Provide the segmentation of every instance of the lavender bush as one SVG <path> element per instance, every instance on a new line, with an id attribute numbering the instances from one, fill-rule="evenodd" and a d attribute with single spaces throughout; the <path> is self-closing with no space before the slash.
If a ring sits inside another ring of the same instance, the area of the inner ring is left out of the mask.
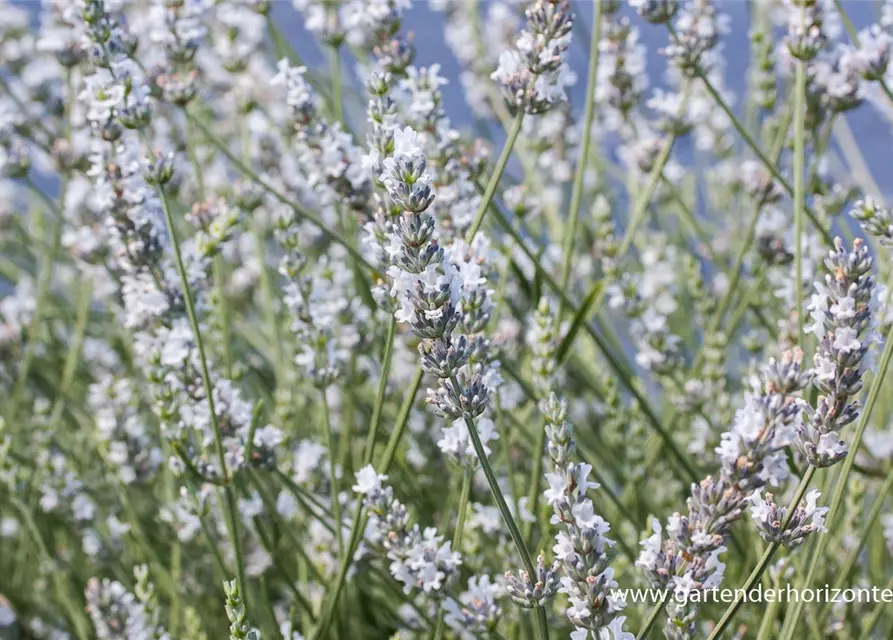
<path id="1" fill-rule="evenodd" d="M 846 122 L 850 111 L 870 113 L 880 138 L 893 126 L 893 1 L 878 2 L 876 20 L 858 31 L 839 1 L 791 0 L 750 3 L 750 50 L 723 50 L 731 25 L 721 2 L 668 0 L 430 0 L 461 73 L 448 81 L 403 19 L 418 8 L 407 0 L 299 0 L 274 8 L 269 0 L 48 0 L 38 3 L 0 3 L 0 638 L 497 639 L 890 638 L 893 561 L 891 385 L 885 378 L 893 349 L 893 214 Z M 744 596 L 757 587 L 883 589 L 891 595 L 846 602 L 753 602 Z M 276 16 L 295 10 L 328 62 L 308 66 Z M 736 96 L 725 81 L 727 56 L 748 62 L 747 90 Z M 473 121 L 447 111 L 464 99 Z M 665 43 L 649 57 L 643 34 Z M 649 598 L 632 599 L 624 589 L 651 589 Z M 727 587 L 731 599 L 706 598 Z"/>

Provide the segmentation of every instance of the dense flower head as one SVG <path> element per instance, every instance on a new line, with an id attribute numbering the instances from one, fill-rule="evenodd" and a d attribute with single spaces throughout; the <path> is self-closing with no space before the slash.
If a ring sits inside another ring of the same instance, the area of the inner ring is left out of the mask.
<path id="1" fill-rule="evenodd" d="M 862 387 L 863 363 L 873 343 L 872 315 L 874 304 L 874 279 L 871 272 L 872 261 L 863 242 L 857 238 L 851 251 L 844 248 L 842 241 L 838 238 L 824 263 L 827 272 L 823 282 L 816 282 L 816 292 L 812 297 L 809 308 L 813 322 L 810 329 L 820 341 L 813 360 L 812 377 L 813 384 L 820 393 L 815 411 L 798 428 L 800 444 L 811 464 L 818 466 L 829 466 L 841 460 L 847 453 L 847 448 L 840 436 L 840 430 L 859 416 L 859 403 L 856 397 Z"/>
<path id="2" fill-rule="evenodd" d="M 529 113 L 541 113 L 566 100 L 565 87 L 573 83 L 573 76 L 564 58 L 572 37 L 573 18 L 568 0 L 537 0 L 526 10 L 527 28 L 521 31 L 514 48 L 500 54 L 498 67 L 491 75 L 492 79 L 501 85 L 507 100 L 512 106 Z"/>
<path id="3" fill-rule="evenodd" d="M 751 515 L 762 538 L 768 542 L 780 543 L 787 547 L 800 546 L 809 534 L 816 532 L 826 532 L 824 517 L 829 508 L 817 506 L 817 499 L 821 494 L 816 490 L 810 491 L 805 497 L 805 504 L 801 503 L 793 514 L 788 518 L 786 509 L 775 504 L 773 493 L 760 494 L 760 490 L 756 490 L 751 497 Z"/>

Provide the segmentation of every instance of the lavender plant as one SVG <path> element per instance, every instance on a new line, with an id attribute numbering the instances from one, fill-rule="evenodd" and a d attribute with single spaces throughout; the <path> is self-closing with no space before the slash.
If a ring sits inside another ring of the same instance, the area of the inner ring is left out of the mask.
<path id="1" fill-rule="evenodd" d="M 491 0 L 348 0 L 189 0 L 0 2 L 0 638 L 526 639 L 888 638 L 893 541 L 889 363 L 893 353 L 890 253 L 893 231 L 887 167 L 870 153 L 893 121 L 893 7 L 817 0 L 753 3 L 745 21 L 739 6 L 706 0 Z M 823 587 L 878 594 L 865 602 L 751 602 L 755 588 Z"/>

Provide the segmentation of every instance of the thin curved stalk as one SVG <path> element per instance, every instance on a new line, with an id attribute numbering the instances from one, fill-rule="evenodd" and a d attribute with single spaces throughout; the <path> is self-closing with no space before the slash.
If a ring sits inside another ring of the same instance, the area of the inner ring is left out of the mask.
<path id="1" fill-rule="evenodd" d="M 575 172 L 568 217 L 568 223 L 564 232 L 563 255 L 560 283 L 562 289 L 567 290 L 571 269 L 576 231 L 583 194 L 584 178 L 591 145 L 591 131 L 594 115 L 595 91 L 599 58 L 602 23 L 602 0 L 593 0 L 594 9 L 593 22 L 593 34 L 590 40 L 589 62 L 580 153 Z M 559 302 L 559 312 L 556 317 L 556 322 L 560 323 L 563 309 Z"/>
<path id="2" fill-rule="evenodd" d="M 750 591 L 759 580 L 764 572 L 768 567 L 770 561 L 781 545 L 780 542 L 772 542 L 767 547 L 757 564 L 752 571 L 741 588 L 736 589 L 736 598 L 728 607 L 708 638 L 708 640 L 716 640 L 731 622 L 737 612 L 740 608 Z M 801 480 L 794 496 L 788 507 L 781 528 L 781 532 L 786 530 L 798 506 L 805 494 L 817 467 L 810 465 Z"/>
<path id="3" fill-rule="evenodd" d="M 8 405 L 7 416 L 7 422 L 14 426 L 19 406 L 25 394 L 28 377 L 36 355 L 35 348 L 38 337 L 44 318 L 57 253 L 61 245 L 61 240 L 63 219 L 59 215 L 55 221 L 52 230 L 52 241 L 49 247 L 45 252 L 41 261 L 33 315 L 27 331 L 28 338 L 24 350 L 20 367 Z"/>
<path id="4" fill-rule="evenodd" d="M 466 468 L 463 473 L 458 505 L 457 510 L 457 520 L 452 539 L 451 547 L 454 551 L 458 551 L 460 547 L 463 535 L 474 472 L 472 468 Z M 441 640 L 444 632 L 444 618 L 445 612 L 442 606 L 439 609 L 434 631 L 432 636 L 434 640 Z"/>
<path id="5" fill-rule="evenodd" d="M 639 228 L 645 219 L 651 201 L 660 183 L 665 168 L 677 139 L 677 135 L 670 133 L 666 138 L 656 159 L 650 170 L 644 190 L 637 200 L 629 223 L 614 257 L 614 262 L 619 263 L 629 251 Z M 589 307 L 583 306 L 577 310 L 570 329 L 561 342 L 555 356 L 560 363 L 565 360 L 580 328 L 591 313 L 591 309 L 600 310 L 609 285 L 613 279 L 608 273 L 604 278 L 593 284 L 586 297 L 587 301 L 591 300 Z M 686 81 L 683 88 L 683 97 L 678 115 L 684 114 L 690 95 L 691 83 Z M 562 283 L 561 290 L 565 291 L 567 285 Z M 559 298 L 560 305 L 563 298 Z M 565 307 L 561 304 L 560 309 Z"/>
<path id="6" fill-rule="evenodd" d="M 649 612 L 647 617 L 642 627 L 636 635 L 636 640 L 643 640 L 647 637 L 657 620 L 669 596 L 669 590 L 667 590 L 660 599 L 652 608 Z"/>
<path id="7" fill-rule="evenodd" d="M 396 319 L 393 314 L 390 314 L 384 353 L 382 360 L 382 368 L 377 389 L 375 401 L 368 429 L 367 438 L 363 458 L 363 466 L 371 463 L 374 456 L 375 441 L 380 422 L 391 364 L 393 357 L 393 352 L 396 330 Z"/>
<path id="8" fill-rule="evenodd" d="M 872 412 L 880 393 L 893 351 L 893 325 L 886 335 L 885 346 L 880 361 L 878 371 L 872 382 L 866 403 L 859 420 L 848 454 L 844 459 L 839 476 L 836 482 L 826 520 L 829 532 L 819 537 L 813 547 L 806 578 L 800 586 L 805 588 L 812 584 L 818 572 L 820 563 L 830 538 L 830 528 L 841 507 L 847 486 L 847 480 L 854 463 Z M 782 636 L 782 640 L 790 640 L 793 636 L 804 608 L 801 600 L 794 603 L 787 616 L 790 622 Z"/>
<path id="9" fill-rule="evenodd" d="M 322 414 L 324 435 L 328 451 L 329 471 L 330 477 L 329 481 L 331 506 L 335 524 L 334 534 L 338 545 L 339 555 L 343 557 L 345 552 L 342 532 L 343 522 L 341 515 L 340 495 L 338 477 L 336 471 L 336 453 L 329 406 L 325 388 L 320 390 L 321 396 Z"/>
<path id="10" fill-rule="evenodd" d="M 54 403 L 48 427 L 48 433 L 55 433 L 61 419 L 67 397 L 73 382 L 86 334 L 87 323 L 89 316 L 92 288 L 91 280 L 85 278 L 80 284 L 77 301 L 75 323 L 72 341 L 63 368 L 63 374 L 57 397 Z"/>
<path id="11" fill-rule="evenodd" d="M 270 336 L 275 346 L 282 343 L 279 324 L 275 307 L 267 259 L 267 240 L 260 225 L 255 216 L 248 216 L 247 225 L 254 239 L 254 246 L 256 257 L 260 270 L 258 277 L 263 305 L 263 312 Z M 286 367 L 284 349 L 274 348 L 273 361 L 276 387 L 282 384 Z M 241 150 L 243 157 L 246 161 L 250 158 L 250 148 L 249 131 L 247 125 L 243 124 L 241 128 Z"/>
<path id="12" fill-rule="evenodd" d="M 332 89 L 334 113 L 336 121 L 343 122 L 344 118 L 343 108 L 342 85 L 342 73 L 340 55 L 340 48 L 333 45 L 331 53 L 332 59 L 331 63 L 332 75 Z"/>
<path id="13" fill-rule="evenodd" d="M 533 454 L 533 466 L 529 492 L 527 497 L 530 511 L 536 521 L 542 522 L 542 519 L 538 517 L 541 480 L 543 476 L 543 458 L 545 457 L 546 439 L 546 433 L 545 424 L 541 423 L 534 445 Z M 527 522 L 524 528 L 524 539 L 532 543 L 533 541 L 534 522 Z"/>
<path id="14" fill-rule="evenodd" d="M 472 224 L 466 235 L 466 242 L 470 245 L 482 224 L 487 211 L 498 187 L 500 180 L 505 169 L 521 129 L 525 113 L 519 110 L 513 121 L 506 140 L 493 171 L 490 176 L 486 188 Z"/>
<path id="15" fill-rule="evenodd" d="M 794 176 L 794 193 L 793 200 L 795 228 L 794 232 L 795 252 L 795 295 L 797 315 L 798 343 L 801 349 L 804 345 L 803 320 L 804 315 L 803 298 L 803 220 L 805 201 L 804 169 L 805 153 L 806 66 L 804 61 L 796 60 L 796 80 L 794 110 L 794 154 L 793 158 Z"/>
<path id="16" fill-rule="evenodd" d="M 833 588 L 842 588 L 850 576 L 874 526 L 884 508 L 884 504 L 887 496 L 893 487 L 893 465 L 887 474 L 882 485 L 878 491 L 867 518 L 858 541 L 850 550 L 842 566 L 836 573 L 837 579 L 834 584 Z M 826 603 L 819 615 L 819 619 L 823 618 L 830 608 L 830 604 Z"/>
<path id="17" fill-rule="evenodd" d="M 746 144 L 757 158 L 779 183 L 789 196 L 793 196 L 794 192 L 792 185 L 783 175 L 777 166 L 769 158 L 742 124 L 731 108 L 718 92 L 700 66 L 693 70 L 705 88 L 717 104 L 729 118 L 733 126 Z M 820 222 L 811 208 L 804 206 L 804 212 L 823 237 L 825 241 L 830 247 L 833 243 L 833 238 L 830 232 Z M 678 39 L 672 24 L 667 23 L 667 27 L 673 39 Z"/>
<path id="18" fill-rule="evenodd" d="M 767 640 L 771 637 L 773 625 L 777 616 L 777 612 L 780 605 L 779 601 L 777 599 L 773 599 L 767 606 L 761 621 L 757 634 L 756 640 Z M 775 588 L 779 589 L 779 581 L 775 581 Z"/>
<path id="19" fill-rule="evenodd" d="M 218 463 L 223 481 L 227 486 L 223 487 L 223 511 L 227 515 L 228 529 L 235 556 L 237 582 L 244 598 L 249 595 L 246 588 L 244 562 L 238 536 L 238 520 L 234 495 L 231 488 L 228 484 L 230 480 L 225 458 L 225 453 L 213 396 L 213 389 L 204 346 L 193 297 L 184 263 L 168 196 L 164 187 L 159 185 L 157 189 L 161 202 L 178 273 L 187 314 L 196 343 L 199 359 L 202 382 L 207 401 Z"/>
<path id="20" fill-rule="evenodd" d="M 86 640 L 92 636 L 91 626 L 84 616 L 83 611 L 72 599 L 69 585 L 66 579 L 66 571 L 53 570 L 49 572 L 62 605 L 75 629 L 75 634 L 78 640 Z M 19 513 L 25 524 L 25 528 L 29 532 L 45 561 L 52 566 L 56 565 L 56 561 L 52 555 L 37 526 L 27 505 L 14 495 L 9 495 L 8 500 Z"/>
<path id="21" fill-rule="evenodd" d="M 478 458 L 492 494 L 527 573 L 531 578 L 536 576 L 536 568 L 529 553 L 522 534 L 508 506 L 488 458 L 473 418 L 466 413 L 463 418 L 472 442 L 473 447 Z M 549 635 L 544 606 L 536 606 L 536 611 L 539 630 L 539 636 L 541 640 L 548 640 Z M 455 374 L 450 377 L 450 381 L 455 391 L 459 393 L 462 388 Z"/>
<path id="22" fill-rule="evenodd" d="M 876 604 L 872 612 L 866 620 L 861 632 L 863 638 L 871 638 L 874 630 L 885 611 L 890 610 L 887 606 L 888 602 L 882 600 Z M 887 582 L 884 590 L 888 591 L 893 589 L 893 577 Z"/>
<path id="23" fill-rule="evenodd" d="M 353 557 L 365 530 L 365 519 L 362 502 L 358 500 L 351 519 L 351 534 L 334 583 L 330 588 L 330 593 L 324 606 L 319 625 L 313 635 L 313 640 L 320 640 L 327 635 L 331 626 L 340 596 L 343 590 Z M 396 420 L 394 429 L 385 451 L 376 469 L 378 473 L 386 473 L 390 467 L 398 445 L 406 426 L 415 397 L 421 385 L 423 370 L 419 367 Z"/>
<path id="24" fill-rule="evenodd" d="M 629 391 L 642 411 L 649 425 L 659 436 L 678 465 L 677 472 L 684 481 L 698 482 L 700 478 L 692 463 L 682 454 L 669 432 L 650 405 L 642 392 L 635 383 L 629 370 L 621 364 L 621 358 L 612 352 L 605 339 L 592 326 L 589 322 L 582 321 L 581 326 L 592 339 L 625 388 Z M 536 255 L 532 252 L 518 232 L 507 219 L 504 213 L 494 205 L 494 214 L 498 222 L 532 263 L 536 272 L 557 297 L 564 299 L 565 307 L 574 315 L 580 311 L 567 296 L 554 279 L 542 266 Z"/>

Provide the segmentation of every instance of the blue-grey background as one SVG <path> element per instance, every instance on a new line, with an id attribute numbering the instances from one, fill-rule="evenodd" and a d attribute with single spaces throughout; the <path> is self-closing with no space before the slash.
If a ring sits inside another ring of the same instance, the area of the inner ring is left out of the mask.
<path id="1" fill-rule="evenodd" d="M 443 90 L 446 112 L 457 127 L 470 127 L 473 123 L 472 115 L 464 100 L 458 77 L 460 67 L 444 40 L 444 15 L 432 9 L 427 0 L 414 0 L 404 19 L 404 29 L 413 33 L 417 52 L 416 63 L 423 66 L 439 63 L 450 84 Z M 871 105 L 865 104 L 846 118 L 882 192 L 892 194 L 893 164 L 889 160 L 893 128 Z M 726 60 L 725 86 L 736 94 L 740 110 L 746 88 L 750 58 L 749 34 L 752 3 L 746 0 L 720 0 L 716 6 L 731 17 L 731 31 L 723 38 L 723 49 Z M 307 65 L 315 67 L 322 78 L 327 75 L 327 60 L 313 38 L 303 27 L 303 18 L 293 7 L 291 0 L 273 0 L 273 16 L 280 29 L 284 32 Z M 667 42 L 667 30 L 662 26 L 648 24 L 634 16 L 633 21 L 641 30 L 641 41 L 648 47 L 648 71 L 652 87 L 662 85 L 665 63 L 658 52 Z M 571 103 L 580 110 L 584 100 L 588 45 L 578 40 L 571 47 L 571 63 L 580 80 L 571 92 Z M 844 8 L 859 30 L 876 21 L 880 13 L 880 2 L 876 0 L 844 0 Z M 593 10 L 590 0 L 571 0 L 576 17 L 585 23 L 587 32 L 591 33 Z M 41 6 L 39 0 L 13 0 L 34 9 L 35 17 Z M 353 65 L 346 59 L 346 73 L 353 74 Z M 486 0 L 478 2 L 484 17 L 486 13 Z M 687 146 L 683 143 L 679 148 L 684 155 Z M 145 3 L 151 0 L 132 0 Z M 353 110 L 354 116 L 362 116 Z"/>

